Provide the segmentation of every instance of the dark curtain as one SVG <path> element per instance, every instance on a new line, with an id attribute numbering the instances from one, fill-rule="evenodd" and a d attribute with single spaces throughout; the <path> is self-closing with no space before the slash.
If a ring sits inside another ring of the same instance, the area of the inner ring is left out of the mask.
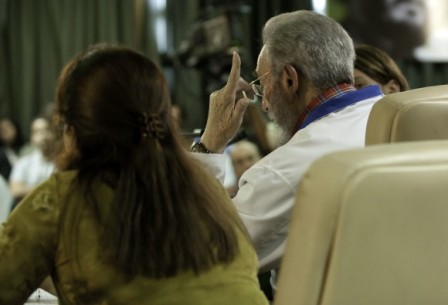
<path id="1" fill-rule="evenodd" d="M 31 119 L 39 114 L 53 101 L 56 82 L 61 69 L 66 62 L 77 53 L 84 50 L 90 45 L 101 42 L 126 45 L 141 51 L 158 61 L 153 35 L 148 19 L 148 13 L 145 0 L 131 0 L 127 1 L 115 0 L 0 0 L 0 29 L 1 33 L 0 58 L 0 95 L 1 115 L 10 116 L 19 122 L 27 134 Z"/>
<path id="2" fill-rule="evenodd" d="M 170 86 L 173 104 L 179 105 L 182 111 L 183 121 L 182 128 L 187 131 L 192 131 L 197 128 L 201 128 L 205 125 L 206 98 L 202 89 L 202 83 L 201 70 L 185 66 L 181 61 L 179 55 L 182 43 L 187 41 L 194 26 L 199 18 L 201 4 L 199 0 L 180 1 L 178 0 L 167 0 L 167 13 L 169 41 L 167 59 L 165 64 L 168 68 L 166 72 Z"/>
<path id="3" fill-rule="evenodd" d="M 411 89 L 414 89 L 423 87 L 440 85 L 444 85 L 448 84 L 448 62 L 423 62 L 416 60 L 396 60 L 402 71 L 406 77 L 410 85 Z"/>
<path id="4" fill-rule="evenodd" d="M 298 10 L 312 10 L 312 5 L 311 0 L 300 0 L 290 1 L 286 0 L 282 1 L 262 0 L 251 0 L 252 11 L 251 26 L 253 35 L 251 41 L 250 47 L 253 55 L 252 60 L 255 69 L 257 56 L 262 46 L 261 37 L 262 28 L 268 19 L 272 17 L 281 13 L 293 11 Z"/>

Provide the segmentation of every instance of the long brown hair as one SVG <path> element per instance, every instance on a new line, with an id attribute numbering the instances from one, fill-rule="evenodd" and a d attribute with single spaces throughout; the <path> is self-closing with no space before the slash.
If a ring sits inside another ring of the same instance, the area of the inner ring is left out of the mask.
<path id="1" fill-rule="evenodd" d="M 170 117 L 170 99 L 166 83 L 161 72 L 151 60 L 132 50 L 123 47 L 97 46 L 69 62 L 61 74 L 56 94 L 56 118 L 74 138 L 75 148 L 59 154 L 58 165 L 60 170 L 74 169 L 78 172 L 74 188 L 84 194 L 86 207 L 93 211 L 97 222 L 105 229 L 100 234 L 102 245 L 111 255 L 111 263 L 129 279 L 139 275 L 158 277 L 174 276 L 181 271 L 192 270 L 197 273 L 207 270 L 217 263 L 231 262 L 239 252 L 237 230 L 244 230 L 231 202 L 219 183 L 196 161 L 183 149 L 178 132 Z M 107 216 L 100 214 L 100 200 L 95 197 L 94 182 L 99 180 L 111 184 L 116 191 L 116 198 Z M 80 206 L 71 208 L 71 212 L 79 214 Z"/>

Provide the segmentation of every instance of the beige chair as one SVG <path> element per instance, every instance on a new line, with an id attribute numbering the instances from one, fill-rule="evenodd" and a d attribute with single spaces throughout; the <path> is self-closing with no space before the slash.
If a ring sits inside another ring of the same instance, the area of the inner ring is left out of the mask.
<path id="1" fill-rule="evenodd" d="M 366 145 L 396 142 L 423 140 L 429 140 L 448 139 L 448 85 L 427 87 L 388 95 L 376 103 L 372 109 L 368 121 L 366 135 Z"/>
<path id="2" fill-rule="evenodd" d="M 281 266 L 275 305 L 395 305 L 448 304 L 448 141 L 425 141 L 371 146 L 364 149 L 333 153 L 323 157 L 310 167 L 299 186 L 297 199 L 290 226 L 285 255 Z"/>

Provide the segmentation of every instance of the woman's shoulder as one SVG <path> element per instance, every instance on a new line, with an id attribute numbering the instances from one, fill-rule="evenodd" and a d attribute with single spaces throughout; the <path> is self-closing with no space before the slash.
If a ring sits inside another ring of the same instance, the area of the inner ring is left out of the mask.
<path id="1" fill-rule="evenodd" d="M 57 172 L 53 173 L 50 177 L 37 186 L 31 193 L 24 198 L 23 202 L 32 202 L 34 203 L 39 202 L 41 203 L 46 202 L 47 204 L 60 202 L 60 196 L 66 194 L 73 181 L 76 176 L 76 171 L 66 171 L 62 172 Z"/>
<path id="2" fill-rule="evenodd" d="M 77 171 L 64 171 L 60 172 L 56 172 L 50 175 L 50 176 L 47 180 L 42 183 L 40 187 L 44 189 L 50 190 L 58 194 L 59 195 L 63 194 L 67 192 L 69 187 L 71 186 L 76 177 L 77 173 Z"/>
<path id="3" fill-rule="evenodd" d="M 56 172 L 51 175 L 48 180 L 52 180 L 52 183 L 63 183 L 70 182 L 74 180 L 77 174 L 77 171 L 75 170 L 70 170 L 68 171 L 64 171 Z"/>

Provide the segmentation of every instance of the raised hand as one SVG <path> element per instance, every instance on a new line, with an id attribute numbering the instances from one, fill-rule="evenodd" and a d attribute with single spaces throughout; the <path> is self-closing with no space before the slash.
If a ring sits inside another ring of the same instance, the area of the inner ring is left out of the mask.
<path id="1" fill-rule="evenodd" d="M 249 84 L 240 77 L 241 59 L 235 51 L 233 54 L 231 71 L 226 85 L 222 88 L 214 92 L 210 96 L 209 105 L 209 109 L 206 127 L 200 141 L 207 147 L 209 151 L 216 153 L 222 153 L 226 145 L 237 133 L 242 123 L 244 113 L 251 100 L 243 96 L 243 91 L 248 92 L 252 95 L 252 90 Z"/>

